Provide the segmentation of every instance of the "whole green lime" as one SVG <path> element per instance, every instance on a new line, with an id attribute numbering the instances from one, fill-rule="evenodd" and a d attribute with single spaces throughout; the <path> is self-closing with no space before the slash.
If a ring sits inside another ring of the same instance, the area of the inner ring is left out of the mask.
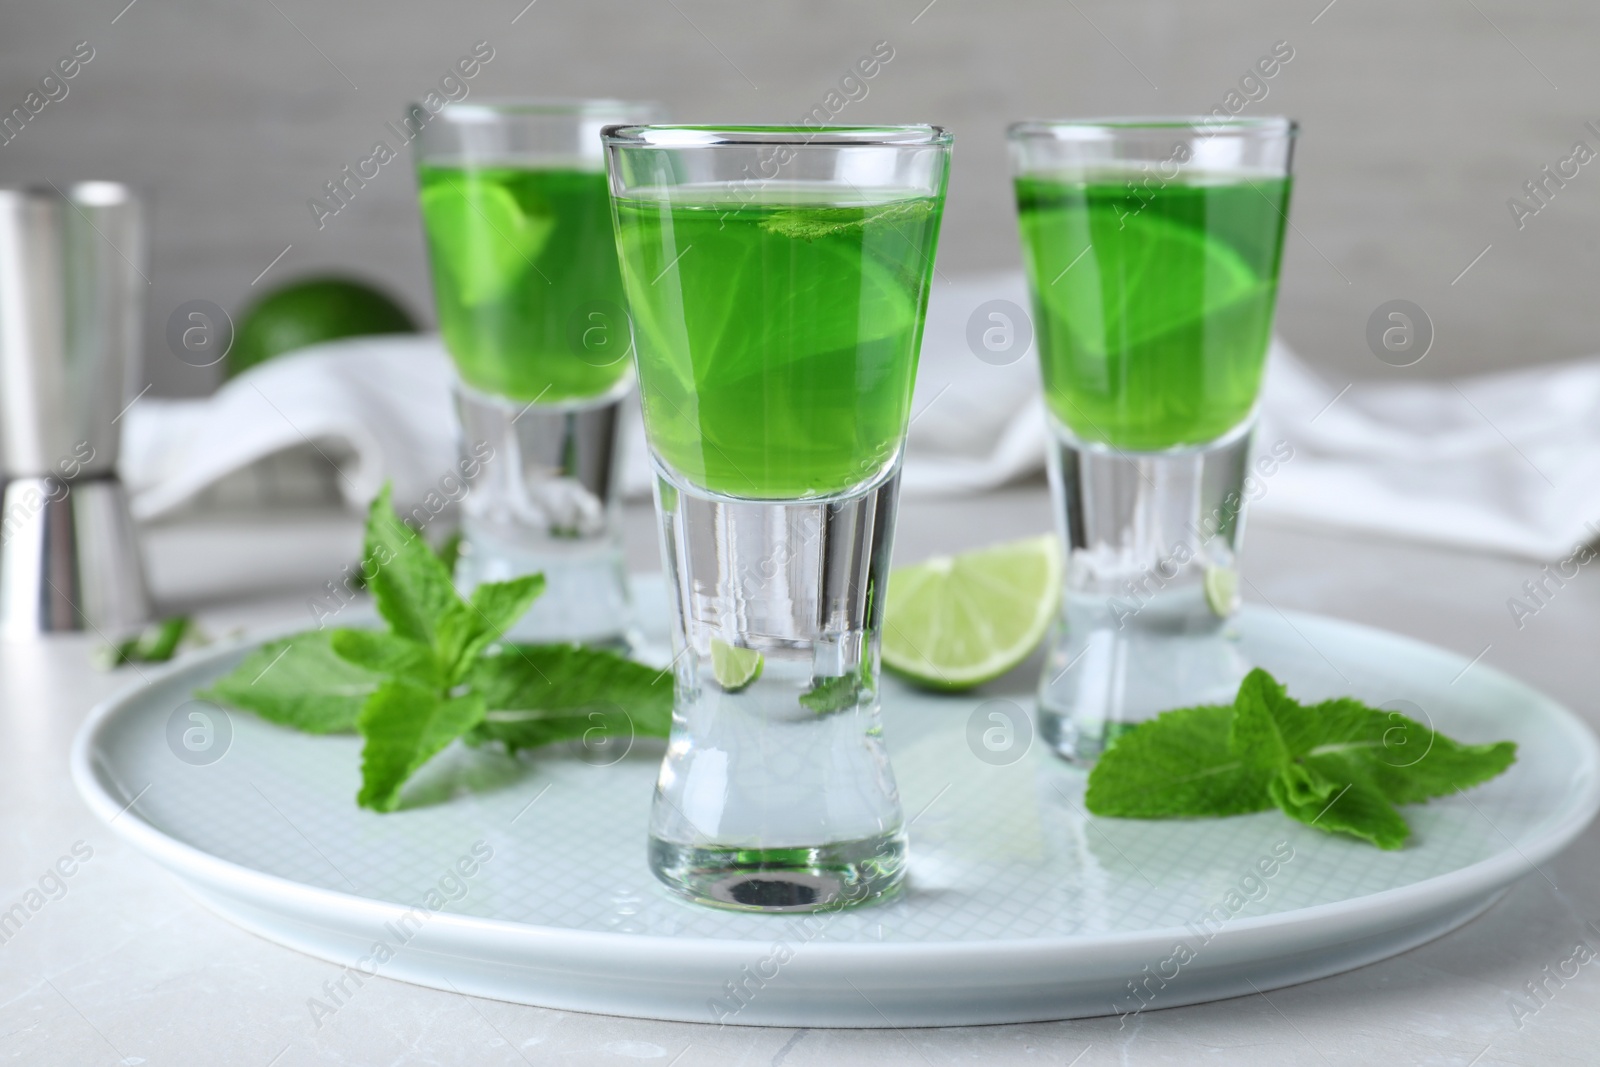
<path id="1" fill-rule="evenodd" d="M 416 325 L 407 312 L 388 295 L 359 280 L 329 276 L 301 279 L 269 293 L 247 310 L 238 324 L 225 363 L 228 378 L 276 355 L 310 345 L 351 336 L 416 332 Z"/>

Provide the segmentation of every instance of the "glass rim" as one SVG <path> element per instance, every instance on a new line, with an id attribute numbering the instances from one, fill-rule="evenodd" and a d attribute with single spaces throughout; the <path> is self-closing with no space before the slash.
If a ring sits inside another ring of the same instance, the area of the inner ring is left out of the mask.
<path id="1" fill-rule="evenodd" d="M 617 116 L 635 113 L 663 113 L 665 108 L 657 101 L 608 98 L 506 97 L 446 103 L 433 117 L 464 123 L 492 121 L 508 117 L 552 117 Z M 408 104 L 408 111 L 424 107 L 419 103 Z"/>
<path id="2" fill-rule="evenodd" d="M 1191 115 L 1187 116 L 1151 116 L 1095 117 L 1079 119 L 1032 119 L 1015 122 L 1007 127 L 1007 140 L 1048 139 L 1063 141 L 1086 141 L 1107 140 L 1143 133 L 1170 133 L 1180 131 L 1209 136 L 1278 136 L 1294 139 L 1299 133 L 1299 122 L 1285 116 L 1237 117 L 1220 118 L 1214 115 Z"/>
<path id="3" fill-rule="evenodd" d="M 605 126 L 601 131 L 602 142 L 609 147 L 690 148 L 713 147 L 787 146 L 794 147 L 947 147 L 953 143 L 953 135 L 943 127 L 934 125 L 894 125 L 814 127 L 801 125 L 694 125 L 618 124 Z"/>

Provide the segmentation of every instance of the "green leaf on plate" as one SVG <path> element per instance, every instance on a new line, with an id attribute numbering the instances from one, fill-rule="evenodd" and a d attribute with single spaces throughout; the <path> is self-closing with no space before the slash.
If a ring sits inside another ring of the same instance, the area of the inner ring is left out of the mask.
<path id="1" fill-rule="evenodd" d="M 1230 705 L 1171 710 L 1126 732 L 1100 758 L 1090 776 L 1084 803 L 1090 812 L 1101 815 L 1140 818 L 1223 816 L 1266 810 L 1272 806 L 1265 789 L 1274 771 L 1241 758 L 1229 744 L 1229 725 L 1235 713 Z"/>
<path id="2" fill-rule="evenodd" d="M 481 584 L 474 589 L 470 601 L 453 607 L 443 615 L 436 629 L 436 643 L 440 659 L 451 685 L 463 681 L 474 663 L 486 648 L 502 637 L 505 631 L 520 619 L 545 588 L 543 574 L 534 574 L 507 581 Z"/>
<path id="3" fill-rule="evenodd" d="M 335 654 L 348 663 L 379 675 L 399 677 L 427 687 L 441 688 L 445 683 L 437 657 L 429 645 L 385 631 L 349 629 L 332 630 L 330 643 Z"/>
<path id="4" fill-rule="evenodd" d="M 1480 784 L 1505 771 L 1515 759 L 1515 743 L 1461 744 L 1401 714 L 1345 697 L 1309 706 L 1296 702 L 1270 674 L 1257 668 L 1243 680 L 1233 706 L 1172 710 L 1127 732 L 1101 757 L 1090 775 L 1085 805 L 1094 814 L 1150 818 L 1241 814 L 1275 806 L 1294 819 L 1319 830 L 1356 837 L 1388 850 L 1404 847 L 1411 831 L 1395 805 L 1420 802 Z"/>
<path id="5" fill-rule="evenodd" d="M 390 679 L 383 682 L 363 706 L 357 723 L 365 742 L 362 755 L 363 784 L 357 799 L 360 806 L 384 812 L 397 808 L 401 787 L 414 772 L 451 742 L 483 720 L 485 708 L 481 695 L 474 693 L 442 698 L 437 691 L 405 680 Z"/>
<path id="6" fill-rule="evenodd" d="M 196 696 L 254 713 L 270 721 L 311 733 L 354 732 L 361 706 L 377 688 L 382 677 L 336 655 L 331 645 L 332 631 L 311 631 L 268 643 L 253 651 L 233 670 Z"/>
<path id="7" fill-rule="evenodd" d="M 373 572 L 367 579 L 379 613 L 397 635 L 430 645 L 434 644 L 436 628 L 449 611 L 461 604 L 449 573 L 422 537 L 402 521 L 391 504 L 391 487 L 387 483 L 369 508 L 365 549 Z"/>
<path id="8" fill-rule="evenodd" d="M 573 645 L 505 645 L 495 654 L 480 658 L 469 675 L 471 689 L 484 699 L 488 712 L 474 739 L 499 741 L 512 751 L 558 742 L 594 738 L 593 730 L 664 738 L 670 733 L 673 701 L 672 674 L 627 659 L 609 651 Z"/>

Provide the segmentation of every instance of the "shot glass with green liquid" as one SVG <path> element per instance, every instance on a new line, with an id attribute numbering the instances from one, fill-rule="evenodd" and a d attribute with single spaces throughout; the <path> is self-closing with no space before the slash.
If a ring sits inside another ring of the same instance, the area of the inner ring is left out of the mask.
<path id="1" fill-rule="evenodd" d="M 951 138 L 938 127 L 609 127 L 605 135 L 622 278 L 629 305 L 668 585 L 675 612 L 675 726 L 656 786 L 648 855 L 654 874 L 674 891 L 703 904 L 762 911 L 808 911 L 865 903 L 897 888 L 907 863 L 903 818 L 878 713 L 879 639 L 902 453 L 945 190 Z"/>
<path id="2" fill-rule="evenodd" d="M 547 579 L 546 592 L 510 633 L 519 639 L 608 641 L 626 636 L 632 619 L 615 510 L 621 416 L 635 378 L 599 132 L 605 123 L 648 121 L 657 115 L 655 106 L 605 100 L 448 104 L 435 115 L 415 106 L 419 205 L 430 259 L 440 331 L 457 370 L 456 402 L 463 468 L 479 471 L 462 502 L 463 547 L 455 576 L 463 589 L 540 570 Z"/>
<path id="3" fill-rule="evenodd" d="M 1229 701 L 1245 671 L 1228 622 L 1238 603 L 1237 571 L 1256 411 L 1271 334 L 1283 240 L 1288 218 L 1295 124 L 1286 119 L 1176 118 L 1022 122 L 1009 129 L 1019 224 L 1052 441 L 1048 465 L 1067 558 L 1062 616 L 1053 634 L 1038 693 L 1041 735 L 1069 760 L 1091 764 L 1127 727 L 1171 708 Z"/>

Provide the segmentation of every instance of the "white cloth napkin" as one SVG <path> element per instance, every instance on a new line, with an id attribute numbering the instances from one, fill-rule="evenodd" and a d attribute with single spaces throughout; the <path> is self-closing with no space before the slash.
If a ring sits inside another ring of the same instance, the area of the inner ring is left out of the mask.
<path id="1" fill-rule="evenodd" d="M 1278 343 L 1270 358 L 1258 445 L 1287 439 L 1296 451 L 1253 506 L 1256 512 L 1550 561 L 1561 560 L 1600 537 L 1600 357 L 1454 380 L 1368 381 L 1353 383 L 1319 377 Z"/>
<path id="2" fill-rule="evenodd" d="M 230 381 L 209 398 L 192 400 L 142 398 L 125 412 L 120 469 L 135 517 L 145 521 L 173 511 L 227 476 L 285 450 L 310 446 L 322 452 L 336 468 L 340 492 L 351 505 L 363 506 L 377 493 L 386 477 L 394 479 L 397 498 L 414 504 L 455 461 L 454 418 L 451 401 L 452 368 L 436 337 L 378 336 L 317 345 L 259 365 Z"/>
<path id="3" fill-rule="evenodd" d="M 1463 380 L 1342 383 L 1321 380 L 1280 343 L 1275 344 L 1262 403 L 1262 447 L 1287 439 L 1295 454 L 1265 481 L 1255 512 L 1554 561 L 1600 532 L 1600 358 Z M 227 476 L 286 449 L 314 446 L 336 467 L 339 491 L 352 506 L 362 506 L 391 477 L 398 502 L 417 503 L 456 462 L 450 364 L 437 337 L 367 337 L 317 346 L 257 366 L 204 400 L 141 400 L 124 417 L 123 473 L 137 518 L 150 519 L 169 513 Z M 980 492 L 1038 472 L 1043 465 L 1048 431 L 1039 392 L 1035 353 L 1020 343 L 1031 330 L 1008 319 L 1029 305 L 1020 273 L 936 282 L 930 304 L 908 438 L 903 491 L 912 496 Z M 647 493 L 649 470 L 637 420 L 627 426 L 625 492 Z"/>

